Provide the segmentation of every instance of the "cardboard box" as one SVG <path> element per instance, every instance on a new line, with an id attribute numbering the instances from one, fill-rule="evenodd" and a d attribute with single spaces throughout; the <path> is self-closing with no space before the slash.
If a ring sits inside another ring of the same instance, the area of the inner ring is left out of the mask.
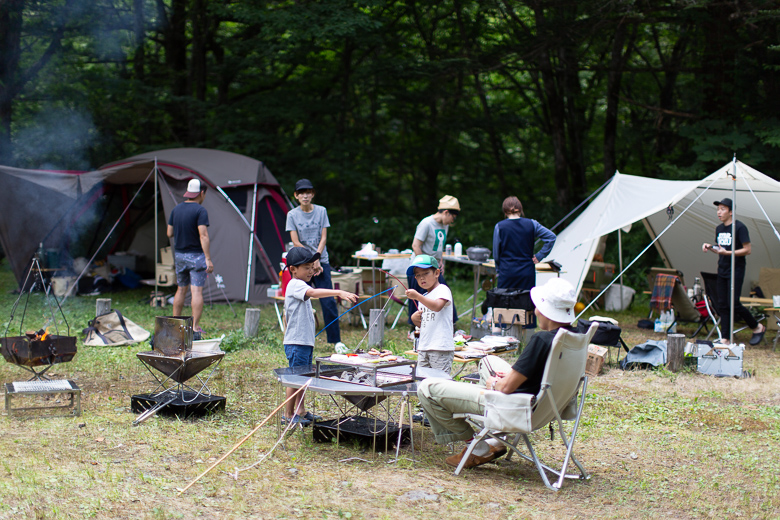
<path id="1" fill-rule="evenodd" d="M 171 286 L 176 285 L 176 276 L 175 269 L 173 265 L 169 265 L 157 263 L 156 266 L 156 274 L 157 284 L 161 286 Z"/>
<path id="2" fill-rule="evenodd" d="M 587 376 L 595 377 L 599 375 L 604 364 L 608 352 L 607 348 L 592 344 L 588 345 L 588 355 L 585 372 Z"/>
<path id="3" fill-rule="evenodd" d="M 170 266 L 174 265 L 174 260 L 172 247 L 168 246 L 170 247 L 165 247 L 160 249 L 160 264 L 166 265 L 170 265 Z"/>
<path id="4" fill-rule="evenodd" d="M 379 270 L 374 271 L 370 268 L 362 269 L 361 290 L 359 294 L 373 296 L 389 288 L 387 281 L 387 275 Z"/>

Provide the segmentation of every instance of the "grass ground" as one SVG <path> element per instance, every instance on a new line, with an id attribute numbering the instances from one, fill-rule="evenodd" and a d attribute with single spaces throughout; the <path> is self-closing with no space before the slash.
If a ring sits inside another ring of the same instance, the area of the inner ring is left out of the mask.
<path id="1" fill-rule="evenodd" d="M 203 325 L 209 337 L 227 334 L 224 345 L 229 351 L 214 380 L 214 392 L 227 397 L 227 412 L 186 422 L 158 416 L 137 427 L 131 427 L 130 396 L 150 389 L 150 377 L 134 355 L 149 345 L 108 348 L 80 347 L 73 362 L 52 367 L 56 377 L 73 379 L 83 388 L 82 417 L 0 418 L 0 519 L 115 518 L 156 519 L 185 518 L 346 518 L 363 519 L 430 518 L 780 518 L 780 460 L 776 449 L 780 436 L 780 353 L 772 352 L 770 341 L 745 351 L 745 367 L 756 372 L 751 379 L 721 379 L 687 371 L 674 374 L 665 370 L 625 372 L 611 367 L 592 381 L 576 451 L 593 478 L 583 482 L 569 482 L 559 493 L 548 492 L 529 464 L 512 461 L 485 465 L 456 478 L 442 460 L 453 450 L 433 443 L 429 430 L 416 426 L 417 453 L 404 450 L 400 461 L 356 447 L 313 443 L 310 430 L 293 433 L 261 464 L 237 473 L 258 461 L 279 440 L 276 424 L 265 426 L 216 469 L 180 497 L 177 493 L 266 417 L 278 401 L 278 387 L 270 370 L 286 365 L 273 307 L 264 307 L 259 337 L 247 341 L 240 332 L 246 305 L 234 305 L 237 317 L 223 304 L 206 309 Z M 150 331 L 160 310 L 147 306 L 148 290 L 112 294 L 113 306 Z M 620 320 L 628 345 L 663 336 L 635 328 L 636 322 L 647 313 L 647 304 L 637 303 L 628 313 L 606 313 Z M 74 335 L 94 313 L 94 298 L 80 296 L 67 301 L 65 312 Z M 9 315 L 15 296 L 7 292 L 15 285 L 6 265 L 0 266 L 0 306 Z M 386 333 L 388 344 L 398 352 L 408 347 L 405 326 Z M 11 364 L 0 364 L 1 382 L 26 380 L 26 373 Z M 343 340 L 356 347 L 366 332 L 343 322 Z M 545 428 L 533 436 L 545 455 L 558 451 Z M 462 312 L 467 308 L 468 280 L 456 284 L 456 300 Z M 41 295 L 33 295 L 25 320 L 40 321 Z M 317 410 L 335 411 L 327 397 L 313 397 Z M 316 355 L 331 353 L 326 343 L 317 344 Z M 19 309 L 12 325 L 18 327 Z"/>

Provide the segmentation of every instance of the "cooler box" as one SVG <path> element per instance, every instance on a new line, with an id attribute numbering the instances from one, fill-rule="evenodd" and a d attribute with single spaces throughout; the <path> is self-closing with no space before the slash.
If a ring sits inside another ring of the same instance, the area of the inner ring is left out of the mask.
<path id="1" fill-rule="evenodd" d="M 176 285 L 176 276 L 175 269 L 173 265 L 162 264 L 158 263 L 156 266 L 155 275 L 157 280 L 157 284 L 161 286 L 171 286 Z"/>
<path id="2" fill-rule="evenodd" d="M 174 259 L 172 247 L 168 246 L 170 247 L 165 247 L 160 249 L 160 263 L 166 265 L 174 265 Z"/>
<path id="3" fill-rule="evenodd" d="M 737 345 L 733 344 L 726 346 L 714 348 L 711 344 L 697 343 L 698 350 L 697 354 L 698 358 L 698 372 L 710 375 L 725 377 L 741 377 L 743 372 L 743 364 L 744 344 Z"/>

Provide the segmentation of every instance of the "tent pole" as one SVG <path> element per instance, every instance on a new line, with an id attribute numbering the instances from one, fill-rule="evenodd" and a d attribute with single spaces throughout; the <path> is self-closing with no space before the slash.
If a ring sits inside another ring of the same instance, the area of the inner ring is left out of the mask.
<path id="1" fill-rule="evenodd" d="M 731 235 L 731 278 L 730 282 L 731 286 L 730 295 L 730 332 L 729 343 L 733 343 L 734 329 L 735 300 L 738 296 L 734 294 L 735 290 L 734 276 L 735 274 L 735 262 L 736 258 L 735 254 L 736 240 L 735 234 L 736 212 L 736 155 L 734 152 L 733 161 L 732 186 L 732 212 Z"/>
<path id="2" fill-rule="evenodd" d="M 158 277 L 156 271 L 158 261 L 159 247 L 158 228 L 159 230 L 158 221 L 158 173 L 157 158 L 155 155 L 154 172 L 154 220 L 155 248 L 154 252 L 155 274 L 154 279 L 155 277 L 154 295 L 153 304 L 157 306 L 158 288 Z"/>
<path id="3" fill-rule="evenodd" d="M 618 228 L 618 235 L 619 257 L 619 268 L 621 273 L 619 278 L 620 288 L 620 299 L 619 310 L 623 311 L 623 267 L 622 244 L 622 230 Z"/>
<path id="4" fill-rule="evenodd" d="M 257 182 L 254 183 L 252 202 L 252 212 L 249 235 L 249 249 L 247 265 L 247 269 L 245 293 L 245 301 L 249 302 L 249 296 L 251 277 L 251 272 L 252 266 L 255 224 L 256 207 L 257 203 L 256 199 L 257 191 Z"/>

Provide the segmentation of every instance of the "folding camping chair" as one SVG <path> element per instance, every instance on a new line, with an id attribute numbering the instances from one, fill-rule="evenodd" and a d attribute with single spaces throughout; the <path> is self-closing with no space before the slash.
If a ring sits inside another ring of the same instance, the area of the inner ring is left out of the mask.
<path id="1" fill-rule="evenodd" d="M 599 325 L 593 322 L 586 334 L 575 333 L 560 328 L 555 337 L 547 359 L 539 393 L 535 395 L 518 393 L 510 394 L 485 390 L 485 415 L 463 414 L 469 424 L 480 430 L 468 447 L 454 474 L 459 474 L 477 444 L 489 437 L 500 442 L 510 450 L 507 460 L 515 453 L 520 457 L 534 463 L 546 486 L 555 492 L 561 488 L 564 478 L 585 480 L 590 477 L 574 455 L 573 448 L 584 405 L 588 379 L 585 372 L 589 344 Z M 549 424 L 552 432 L 552 421 L 557 421 L 561 440 L 567 449 L 559 471 L 541 462 L 532 445 L 529 434 Z M 566 473 L 570 459 L 578 467 L 579 475 Z M 520 452 L 516 446 L 522 438 L 531 456 Z M 574 421 L 570 435 L 566 434 L 563 424 L 563 420 Z M 557 482 L 551 484 L 546 471 L 558 477 Z M 513 440 L 508 439 L 510 433 L 516 433 Z"/>
<path id="2" fill-rule="evenodd" d="M 717 313 L 720 295 L 717 290 L 717 274 L 714 273 L 700 272 L 702 281 L 704 284 L 704 296 L 707 300 L 712 319 L 715 325 L 706 338 L 708 341 L 714 332 L 718 331 L 719 337 L 720 320 L 722 319 Z M 764 320 L 766 316 L 762 314 L 754 317 L 760 322 Z M 748 327 L 744 326 L 732 332 L 735 334 L 743 330 Z"/>
<path id="3" fill-rule="evenodd" d="M 709 316 L 705 308 L 698 308 L 686 294 L 681 278 L 675 274 L 657 273 L 651 298 L 650 317 L 656 308 L 661 312 L 672 308 L 674 315 L 674 323 L 692 323 L 697 325 L 695 332 L 689 337 L 694 338 L 703 328 L 707 331 L 707 323 Z"/>

